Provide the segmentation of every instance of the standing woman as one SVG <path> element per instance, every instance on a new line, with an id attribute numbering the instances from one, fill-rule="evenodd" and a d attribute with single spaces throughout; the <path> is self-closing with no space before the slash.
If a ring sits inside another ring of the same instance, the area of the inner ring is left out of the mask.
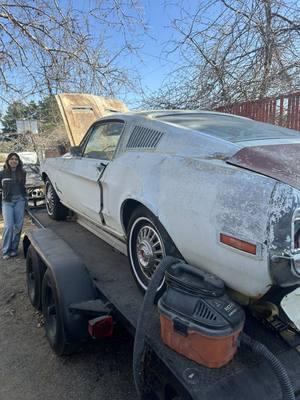
<path id="1" fill-rule="evenodd" d="M 2 255 L 3 259 L 8 259 L 17 255 L 24 218 L 26 193 L 25 185 L 26 179 L 26 173 L 23 168 L 23 164 L 18 154 L 16 153 L 10 153 L 7 158 L 2 171 L 0 171 L 0 189 L 2 189 L 2 211 L 4 223 L 4 228 L 2 242 Z"/>

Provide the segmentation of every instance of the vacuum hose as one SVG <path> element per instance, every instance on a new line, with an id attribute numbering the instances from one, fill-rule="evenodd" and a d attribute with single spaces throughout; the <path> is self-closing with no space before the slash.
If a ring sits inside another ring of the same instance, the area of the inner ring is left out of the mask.
<path id="1" fill-rule="evenodd" d="M 156 298 L 158 288 L 161 283 L 167 268 L 182 261 L 173 257 L 167 256 L 162 261 L 152 277 L 145 295 L 139 316 L 135 335 L 133 355 L 133 372 L 135 385 L 139 398 L 147 399 L 147 395 L 145 392 L 144 377 L 145 340 L 145 335 L 148 329 L 149 321 L 151 320 L 150 316 L 156 311 L 154 303 Z M 293 387 L 285 369 L 282 364 L 275 355 L 268 350 L 263 344 L 253 339 L 243 332 L 241 334 L 241 343 L 247 346 L 256 354 L 263 356 L 270 364 L 279 381 L 283 395 L 283 400 L 295 400 L 295 397 Z"/>
<path id="2" fill-rule="evenodd" d="M 139 398 L 143 398 L 144 390 L 144 367 L 145 345 L 145 336 L 148 326 L 148 322 L 151 318 L 149 317 L 156 311 L 154 306 L 157 290 L 163 279 L 166 269 L 171 265 L 179 263 L 180 259 L 168 256 L 164 258 L 155 272 L 150 282 L 143 301 L 137 325 L 134 343 L 133 358 L 133 373 L 135 385 Z"/>
<path id="3" fill-rule="evenodd" d="M 251 349 L 254 353 L 262 356 L 269 362 L 271 367 L 273 371 L 277 377 L 281 387 L 283 396 L 282 399 L 285 400 L 295 400 L 294 390 L 285 368 L 279 360 L 273 353 L 269 351 L 267 347 L 261 343 L 253 339 L 242 331 L 241 338 L 241 343 L 245 345 Z"/>

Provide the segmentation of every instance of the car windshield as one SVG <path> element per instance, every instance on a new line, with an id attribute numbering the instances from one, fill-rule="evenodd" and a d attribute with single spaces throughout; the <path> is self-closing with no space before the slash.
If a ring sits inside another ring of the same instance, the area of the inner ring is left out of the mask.
<path id="1" fill-rule="evenodd" d="M 184 115 L 167 115 L 158 117 L 160 120 L 171 123 L 208 134 L 231 142 L 235 142 L 266 139 L 291 139 L 295 138 L 300 139 L 300 133 L 293 130 L 255 121 L 248 119 L 232 117 L 232 116 L 213 114 L 190 114 Z"/>

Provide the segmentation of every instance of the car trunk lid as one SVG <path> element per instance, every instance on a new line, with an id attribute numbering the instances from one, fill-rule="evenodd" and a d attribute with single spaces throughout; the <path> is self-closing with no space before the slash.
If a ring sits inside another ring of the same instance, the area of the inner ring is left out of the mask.
<path id="1" fill-rule="evenodd" d="M 247 147 L 242 148 L 235 154 L 231 158 L 227 159 L 227 163 L 253 171 L 268 176 L 277 180 L 288 184 L 300 190 L 300 144 L 294 143 L 292 144 L 278 144 Z"/>
<path id="2" fill-rule="evenodd" d="M 128 110 L 125 104 L 119 100 L 110 98 L 81 93 L 63 93 L 55 96 L 59 107 L 68 136 L 71 146 L 79 145 L 86 132 L 92 123 L 103 116 L 116 112 L 124 112 Z"/>

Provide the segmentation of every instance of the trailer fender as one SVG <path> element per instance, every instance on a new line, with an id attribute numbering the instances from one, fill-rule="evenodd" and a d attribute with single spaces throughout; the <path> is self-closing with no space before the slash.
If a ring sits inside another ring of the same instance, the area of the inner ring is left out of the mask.
<path id="1" fill-rule="evenodd" d="M 42 283 L 43 279 L 46 269 L 46 267 L 33 247 L 29 245 L 29 246 L 26 252 L 26 274 L 27 290 L 29 299 L 34 308 L 41 311 L 41 297 Z"/>
<path id="2" fill-rule="evenodd" d="M 36 229 L 26 234 L 23 243 L 23 247 L 28 249 L 30 243 L 48 269 L 47 277 L 51 276 L 51 281 L 54 286 L 56 298 L 62 325 L 64 338 L 67 343 L 72 343 L 79 342 L 88 337 L 87 316 L 76 314 L 68 307 L 72 304 L 96 299 L 96 289 L 85 265 L 70 246 L 50 229 Z"/>

